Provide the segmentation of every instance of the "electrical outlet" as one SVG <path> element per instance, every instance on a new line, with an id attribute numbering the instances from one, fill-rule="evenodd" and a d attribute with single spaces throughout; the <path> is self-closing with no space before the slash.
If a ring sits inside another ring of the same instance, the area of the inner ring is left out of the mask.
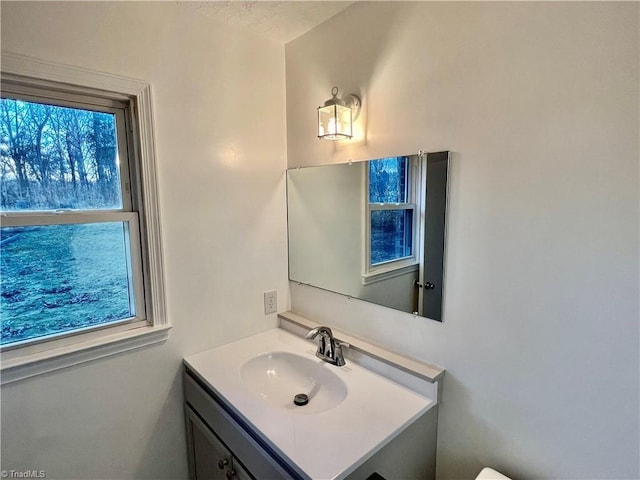
<path id="1" fill-rule="evenodd" d="M 268 291 L 263 293 L 264 299 L 264 314 L 266 315 L 274 313 L 277 313 L 277 290 Z"/>

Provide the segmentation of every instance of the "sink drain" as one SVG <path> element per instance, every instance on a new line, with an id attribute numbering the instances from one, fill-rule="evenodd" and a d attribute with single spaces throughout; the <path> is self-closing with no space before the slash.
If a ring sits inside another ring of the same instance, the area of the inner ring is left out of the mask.
<path id="1" fill-rule="evenodd" d="M 300 393 L 294 396 L 294 404 L 298 406 L 303 406 L 307 404 L 308 404 L 309 400 L 308 394 Z"/>

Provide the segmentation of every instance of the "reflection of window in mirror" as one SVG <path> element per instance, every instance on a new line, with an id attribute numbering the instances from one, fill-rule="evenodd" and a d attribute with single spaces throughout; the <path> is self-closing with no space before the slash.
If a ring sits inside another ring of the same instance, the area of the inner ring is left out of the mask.
<path id="1" fill-rule="evenodd" d="M 363 285 L 418 269 L 417 246 L 418 246 L 416 225 L 419 209 L 418 202 L 420 197 L 418 193 L 419 171 L 417 157 L 400 156 L 375 160 L 367 162 L 366 177 L 366 213 L 364 234 Z"/>

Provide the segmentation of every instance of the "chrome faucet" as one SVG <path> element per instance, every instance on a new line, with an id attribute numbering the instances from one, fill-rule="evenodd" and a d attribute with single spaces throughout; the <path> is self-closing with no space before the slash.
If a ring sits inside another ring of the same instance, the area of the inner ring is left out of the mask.
<path id="1" fill-rule="evenodd" d="M 343 354 L 342 347 L 347 345 L 337 340 L 333 337 L 330 327 L 320 326 L 309 331 L 305 338 L 309 339 L 313 339 L 319 336 L 318 348 L 316 352 L 317 357 L 331 364 L 338 366 L 344 366 L 346 363 Z"/>

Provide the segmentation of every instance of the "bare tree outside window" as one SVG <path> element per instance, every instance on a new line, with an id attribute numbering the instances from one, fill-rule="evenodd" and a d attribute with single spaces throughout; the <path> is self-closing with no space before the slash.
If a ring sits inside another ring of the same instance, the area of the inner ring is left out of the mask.
<path id="1" fill-rule="evenodd" d="M 76 209 L 121 209 L 115 116 L 108 113 L 47 105 L 12 99 L 1 99 L 0 104 L 0 117 L 1 211 Z"/>

